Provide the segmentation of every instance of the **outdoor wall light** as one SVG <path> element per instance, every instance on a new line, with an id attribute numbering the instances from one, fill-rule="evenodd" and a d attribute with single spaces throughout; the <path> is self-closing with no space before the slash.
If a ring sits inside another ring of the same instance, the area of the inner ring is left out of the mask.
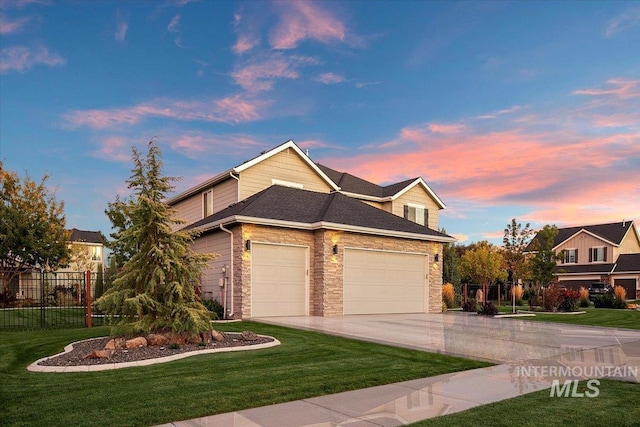
<path id="1" fill-rule="evenodd" d="M 336 244 L 334 245 L 333 246 L 332 251 L 334 255 L 337 255 L 338 253 L 338 245 Z"/>
<path id="2" fill-rule="evenodd" d="M 439 261 L 439 255 L 440 254 L 436 253 L 434 258 L 436 263 L 437 262 Z"/>
<path id="3" fill-rule="evenodd" d="M 245 249 L 246 251 L 250 251 L 251 249 L 251 240 L 246 240 L 245 243 Z"/>

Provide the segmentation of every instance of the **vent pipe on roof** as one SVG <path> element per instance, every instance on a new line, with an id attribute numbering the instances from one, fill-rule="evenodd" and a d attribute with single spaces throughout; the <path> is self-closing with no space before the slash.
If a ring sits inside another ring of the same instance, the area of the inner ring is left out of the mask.
<path id="1" fill-rule="evenodd" d="M 308 147 L 305 151 L 306 156 L 309 157 L 309 150 Z"/>
<path id="2" fill-rule="evenodd" d="M 624 228 L 626 224 L 626 220 L 624 219 L 623 219 L 622 225 Z"/>

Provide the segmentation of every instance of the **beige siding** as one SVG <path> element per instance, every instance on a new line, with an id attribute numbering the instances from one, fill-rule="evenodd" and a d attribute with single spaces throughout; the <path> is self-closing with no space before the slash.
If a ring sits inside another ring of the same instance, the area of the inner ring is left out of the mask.
<path id="1" fill-rule="evenodd" d="M 621 254 L 640 253 L 640 243 L 635 232 L 635 230 L 632 225 L 632 227 L 627 234 L 625 239 L 621 243 L 620 247 L 615 249 L 615 253 L 616 257 Z"/>
<path id="2" fill-rule="evenodd" d="M 428 227 L 434 230 L 438 230 L 438 217 L 439 207 L 426 191 L 421 185 L 416 185 L 393 201 L 392 213 L 398 216 L 404 217 L 404 206 L 409 203 L 423 205 L 428 209 Z"/>
<path id="3" fill-rule="evenodd" d="M 202 298 L 215 299 L 222 303 L 221 289 L 219 285 L 219 280 L 225 277 L 221 269 L 226 265 L 230 267 L 231 261 L 231 246 L 229 233 L 218 231 L 197 238 L 192 245 L 192 249 L 197 253 L 212 253 L 218 255 L 215 259 L 208 262 L 208 268 L 203 271 L 201 286 L 201 294 Z"/>
<path id="4" fill-rule="evenodd" d="M 186 224 L 182 224 L 174 225 L 173 228 L 175 230 L 202 219 L 202 194 L 199 193 L 181 201 L 172 207 L 176 210 L 176 218 L 186 221 Z"/>
<path id="5" fill-rule="evenodd" d="M 271 186 L 274 179 L 302 184 L 304 189 L 314 191 L 328 193 L 330 189 L 329 185 L 305 162 L 301 159 L 295 151 L 291 149 L 286 149 L 240 173 L 240 201 Z"/>
<path id="6" fill-rule="evenodd" d="M 230 205 L 238 202 L 238 180 L 231 178 L 219 184 L 214 187 L 213 202 L 213 211 L 214 213 L 222 210 L 226 208 Z"/>
<path id="7" fill-rule="evenodd" d="M 383 209 L 383 204 L 380 202 L 371 201 L 365 200 L 360 200 L 363 202 L 369 205 L 379 209 Z"/>
<path id="8" fill-rule="evenodd" d="M 589 249 L 593 247 L 607 247 L 607 259 L 606 263 L 610 263 L 614 262 L 612 250 L 612 246 L 597 238 L 585 232 L 581 232 L 558 247 L 557 250 L 558 255 L 564 249 L 578 249 L 578 257 L 577 264 L 589 264 Z"/>

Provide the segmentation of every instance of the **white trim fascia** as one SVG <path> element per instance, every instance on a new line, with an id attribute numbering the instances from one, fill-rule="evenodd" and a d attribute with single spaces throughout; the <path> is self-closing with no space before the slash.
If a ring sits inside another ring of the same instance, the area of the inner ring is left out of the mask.
<path id="1" fill-rule="evenodd" d="M 445 209 L 447 207 L 444 203 L 427 184 L 421 176 L 414 181 L 392 196 L 391 197 L 392 201 L 396 199 L 408 191 L 412 188 L 419 184 L 421 184 L 424 188 L 429 194 L 436 202 L 441 209 Z"/>
<path id="2" fill-rule="evenodd" d="M 454 238 L 450 237 L 428 235 L 390 230 L 385 230 L 320 221 L 313 223 L 305 223 L 263 218 L 234 215 L 194 229 L 194 231 L 202 233 L 218 227 L 221 224 L 225 225 L 236 222 L 259 225 L 275 226 L 312 231 L 319 229 L 327 229 L 360 233 L 390 237 L 409 238 L 419 240 L 440 242 L 443 243 L 452 243 L 458 241 Z"/>
<path id="3" fill-rule="evenodd" d="M 312 168 L 318 175 L 322 177 L 333 190 L 338 191 L 340 188 L 320 169 L 315 164 L 291 139 L 283 144 L 268 151 L 253 159 L 238 166 L 232 169 L 234 172 L 239 173 L 273 156 L 288 148 L 292 149 L 300 156 L 302 160 L 306 162 L 308 166 Z"/>
<path id="4" fill-rule="evenodd" d="M 568 238 L 561 242 L 557 245 L 551 249 L 555 250 L 560 246 L 566 242 L 574 238 L 583 232 L 601 241 L 616 247 L 618 247 L 621 245 L 612 242 L 587 230 L 585 228 L 581 228 L 581 229 L 572 235 Z"/>
<path id="5" fill-rule="evenodd" d="M 339 190 L 340 193 L 347 196 L 358 199 L 363 200 L 378 202 L 388 202 L 392 201 L 392 197 L 391 196 L 381 197 L 366 195 Z"/>
<path id="6" fill-rule="evenodd" d="M 230 177 L 230 175 L 233 171 L 233 169 L 229 169 L 217 175 L 180 193 L 168 199 L 166 203 L 171 206 L 178 202 L 198 193 L 201 192 L 207 188 L 225 180 Z"/>

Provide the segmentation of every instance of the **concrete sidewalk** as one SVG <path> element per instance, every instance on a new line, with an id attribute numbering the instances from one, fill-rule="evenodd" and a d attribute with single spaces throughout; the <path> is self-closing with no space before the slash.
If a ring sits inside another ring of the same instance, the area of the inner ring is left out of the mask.
<path id="1" fill-rule="evenodd" d="M 214 427 L 292 427 L 383 426 L 387 427 L 399 426 L 434 417 L 453 413 L 550 387 L 552 383 L 541 377 L 529 377 L 518 382 L 513 381 L 513 367 L 505 365 L 491 367 L 386 385 L 251 409 L 166 424 L 162 427 Z"/>
<path id="2" fill-rule="evenodd" d="M 457 314 L 417 314 L 413 315 L 365 316 L 347 316 L 339 318 L 299 317 L 260 319 L 264 322 L 386 344 L 491 361 L 500 365 L 491 367 L 386 385 L 189 420 L 170 423 L 163 426 L 275 427 L 399 426 L 550 388 L 555 380 L 563 384 L 565 380 L 584 380 L 606 376 L 640 383 L 640 331 L 480 317 Z"/>

